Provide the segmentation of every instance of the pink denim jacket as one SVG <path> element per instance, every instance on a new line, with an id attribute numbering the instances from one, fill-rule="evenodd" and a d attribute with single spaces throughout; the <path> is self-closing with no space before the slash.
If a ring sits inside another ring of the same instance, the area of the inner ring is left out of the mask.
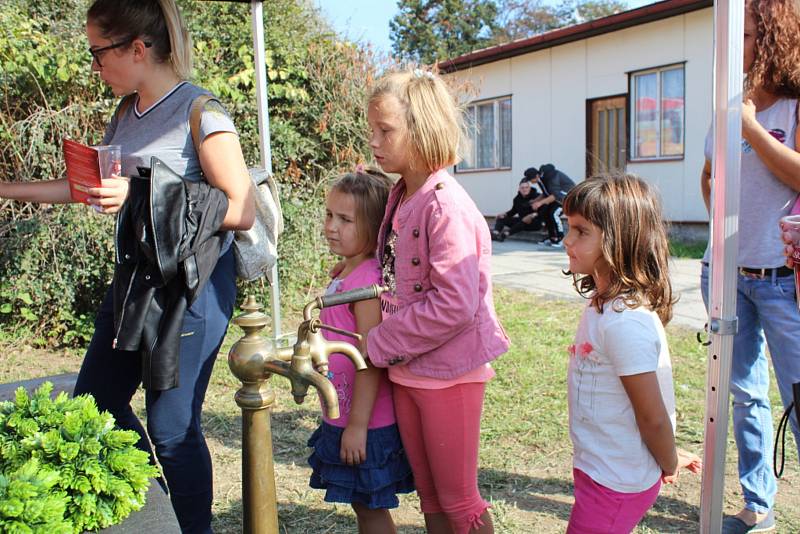
<path id="1" fill-rule="evenodd" d="M 400 309 L 369 332 L 367 347 L 369 359 L 378 367 L 401 364 L 408 365 L 412 373 L 433 378 L 452 379 L 502 355 L 509 348 L 509 339 L 497 319 L 493 304 L 490 266 L 491 242 L 488 225 L 467 193 L 446 170 L 439 170 L 431 175 L 422 187 L 402 205 L 397 207 L 406 188 L 402 179 L 391 190 L 379 236 L 377 257 L 381 258 L 386 238 L 386 231 L 395 209 L 399 209 L 395 261 L 396 295 Z"/>

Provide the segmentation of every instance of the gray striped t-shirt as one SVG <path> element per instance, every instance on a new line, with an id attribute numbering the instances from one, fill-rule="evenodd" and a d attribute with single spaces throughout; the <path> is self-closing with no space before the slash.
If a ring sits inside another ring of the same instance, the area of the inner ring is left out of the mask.
<path id="1" fill-rule="evenodd" d="M 186 81 L 177 85 L 146 110 L 138 109 L 138 97 L 110 122 L 103 139 L 103 144 L 121 145 L 122 165 L 122 176 L 138 176 L 137 166 L 150 167 L 150 157 L 156 156 L 174 171 L 190 180 L 200 180 L 202 172 L 198 155 L 193 144 L 189 124 L 190 109 L 195 98 L 208 92 Z M 201 117 L 200 128 L 200 141 L 214 132 L 236 132 L 235 126 L 227 113 L 218 102 L 212 100 L 205 104 Z"/>

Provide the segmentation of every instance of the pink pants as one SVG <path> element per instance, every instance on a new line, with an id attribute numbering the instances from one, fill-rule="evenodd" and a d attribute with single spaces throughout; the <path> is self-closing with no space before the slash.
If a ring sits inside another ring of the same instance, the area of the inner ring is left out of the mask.
<path id="1" fill-rule="evenodd" d="M 440 513 L 446 514 L 456 534 L 468 533 L 472 529 L 482 526 L 481 516 L 490 506 L 480 495 L 477 483 L 477 472 L 480 422 L 485 383 L 466 383 L 443 389 L 420 389 L 394 384 L 394 404 L 402 442 L 414 475 L 416 488 L 420 499 L 422 512 L 427 514 Z"/>
<path id="2" fill-rule="evenodd" d="M 566 534 L 629 534 L 655 502 L 659 493 L 661 481 L 657 481 L 650 489 L 637 493 L 620 493 L 599 484 L 582 471 L 578 469 L 573 469 L 575 502 L 573 506 Z"/>

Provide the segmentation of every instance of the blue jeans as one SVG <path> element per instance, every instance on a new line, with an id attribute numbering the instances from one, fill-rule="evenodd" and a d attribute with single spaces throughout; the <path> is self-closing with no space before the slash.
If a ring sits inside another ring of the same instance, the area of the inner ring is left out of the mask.
<path id="1" fill-rule="evenodd" d="M 770 353 L 782 401 L 785 407 L 792 402 L 792 384 L 800 381 L 800 315 L 795 298 L 794 276 L 759 278 L 738 274 L 736 310 L 738 321 L 738 333 L 734 336 L 731 376 L 731 393 L 733 397 L 733 429 L 739 455 L 738 462 L 739 475 L 746 508 L 758 513 L 764 513 L 773 507 L 777 489 L 772 467 L 773 427 L 769 396 L 769 366 L 765 351 L 765 339 Z M 708 305 L 709 268 L 704 264 L 701 276 L 701 286 L 704 302 Z M 800 433 L 797 420 L 792 416 L 791 425 L 796 442 L 800 445 Z"/>
<path id="2" fill-rule="evenodd" d="M 131 399 L 141 383 L 141 355 L 134 351 L 122 351 L 111 348 L 114 333 L 112 295 L 108 292 L 97 315 L 95 332 L 83 362 L 75 388 L 75 395 L 88 393 L 94 396 L 100 409 L 111 412 L 120 428 L 138 431 L 141 437 L 137 446 L 153 455 L 150 445 L 151 440 L 169 488 L 171 500 L 183 533 L 211 534 L 211 508 L 213 494 L 211 458 L 201 428 L 201 410 L 213 366 L 232 314 L 236 296 L 234 254 L 230 249 L 220 259 L 204 289 L 184 315 L 179 362 L 179 387 L 164 391 L 146 391 L 147 434 L 130 406 Z"/>

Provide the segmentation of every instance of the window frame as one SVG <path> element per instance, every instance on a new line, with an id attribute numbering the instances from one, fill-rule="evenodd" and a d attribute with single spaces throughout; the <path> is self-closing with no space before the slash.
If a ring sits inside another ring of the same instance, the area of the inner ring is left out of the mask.
<path id="1" fill-rule="evenodd" d="M 459 173 L 463 174 L 477 172 L 506 171 L 512 169 L 513 159 L 513 99 L 511 94 L 496 97 L 483 99 L 470 102 L 466 107 L 465 112 L 465 116 L 469 116 L 470 110 L 475 109 L 474 113 L 476 124 L 478 120 L 478 107 L 489 103 L 493 103 L 493 141 L 493 159 L 495 166 L 487 167 L 480 167 L 462 168 L 463 160 L 455 165 L 455 173 Z M 502 150 L 501 146 L 500 103 L 508 100 L 511 111 L 510 116 L 511 126 L 510 124 L 511 133 L 509 141 L 509 164 L 505 166 L 501 165 Z M 468 145 L 471 152 L 472 159 L 476 165 L 478 160 L 477 153 L 478 147 L 477 136 L 468 140 Z M 477 133 L 477 124 L 473 125 L 467 124 L 469 134 Z"/>
<path id="2" fill-rule="evenodd" d="M 628 154 L 628 163 L 637 163 L 679 161 L 685 159 L 686 149 L 686 61 L 682 61 L 628 72 L 628 109 L 629 119 L 628 123 L 629 131 L 628 141 L 629 145 Z M 661 110 L 662 98 L 662 73 L 673 70 L 683 70 L 683 88 L 682 141 L 683 149 L 681 154 L 662 155 L 662 144 L 663 118 Z M 637 154 L 638 147 L 636 141 L 636 128 L 638 113 L 636 106 L 637 95 L 636 90 L 636 77 L 644 75 L 657 73 L 657 96 L 656 100 L 658 119 L 658 123 L 656 143 L 657 156 L 641 156 Z"/>

